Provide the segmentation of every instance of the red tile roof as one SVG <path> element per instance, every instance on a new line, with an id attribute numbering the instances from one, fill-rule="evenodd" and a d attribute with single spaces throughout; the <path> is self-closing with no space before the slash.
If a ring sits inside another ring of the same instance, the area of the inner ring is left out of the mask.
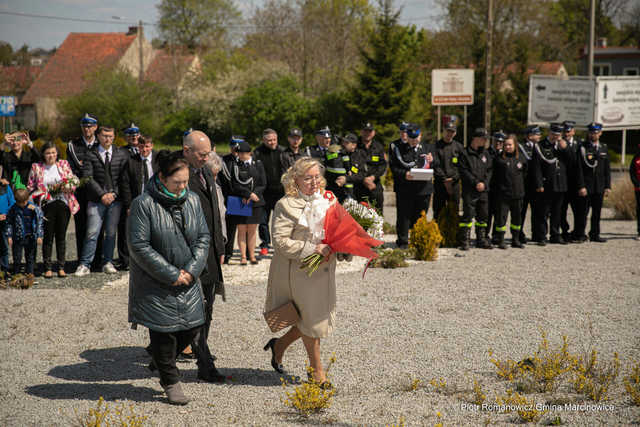
<path id="1" fill-rule="evenodd" d="M 0 91 L 5 95 L 11 95 L 20 92 L 24 93 L 28 90 L 30 86 L 43 70 L 43 67 L 37 66 L 0 66 Z"/>
<path id="2" fill-rule="evenodd" d="M 158 51 L 147 68 L 145 75 L 145 79 L 168 86 L 174 86 L 178 84 L 180 80 L 189 69 L 196 57 L 191 54 L 173 54 L 164 49 Z"/>
<path id="3" fill-rule="evenodd" d="M 136 35 L 127 35 L 123 33 L 70 33 L 63 43 L 51 58 L 38 78 L 30 88 L 22 101 L 23 104 L 32 104 L 40 97 L 60 97 L 78 94 L 85 88 L 87 83 L 85 77 L 87 73 L 102 67 L 109 68 L 115 66 L 135 39 Z"/>

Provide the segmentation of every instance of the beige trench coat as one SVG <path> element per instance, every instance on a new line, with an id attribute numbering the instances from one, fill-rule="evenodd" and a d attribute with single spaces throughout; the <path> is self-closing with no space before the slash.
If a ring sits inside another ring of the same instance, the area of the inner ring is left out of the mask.
<path id="1" fill-rule="evenodd" d="M 265 306 L 265 312 L 272 310 L 292 300 L 300 312 L 301 321 L 296 325 L 304 335 L 316 338 L 326 338 L 333 330 L 335 322 L 336 288 L 335 279 L 336 259 L 335 254 L 330 255 L 329 262 L 323 264 L 309 277 L 305 270 L 300 269 L 302 259 L 314 252 L 315 244 L 311 244 L 311 234 L 309 229 L 299 224 L 299 219 L 306 204 L 302 198 L 286 196 L 275 205 L 272 219 L 271 236 L 274 249 L 274 255 L 270 265 Z"/>

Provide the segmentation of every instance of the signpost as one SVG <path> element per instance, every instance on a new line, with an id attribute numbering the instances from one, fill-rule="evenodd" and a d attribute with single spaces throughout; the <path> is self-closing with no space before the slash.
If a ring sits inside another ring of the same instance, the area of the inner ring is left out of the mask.
<path id="1" fill-rule="evenodd" d="M 568 78 L 562 78 L 551 76 L 532 75 L 530 79 L 529 94 L 528 123 L 547 126 L 552 122 L 571 120 L 575 121 L 578 127 L 585 127 L 593 121 L 603 123 L 603 131 L 622 130 L 622 149 L 621 166 L 624 167 L 626 151 L 626 131 L 632 129 L 640 129 L 640 76 L 600 76 L 595 78 L 580 76 L 572 76 Z"/>
<path id="2" fill-rule="evenodd" d="M 15 115 L 15 108 L 17 104 L 17 98 L 13 96 L 0 96 L 0 115 L 3 119 L 2 128 L 3 133 L 6 132 L 6 127 L 5 118 L 8 117 L 10 118 L 10 127 L 11 125 L 12 119 Z"/>
<path id="3" fill-rule="evenodd" d="M 572 77 L 568 79 L 562 79 L 554 76 L 538 75 L 532 75 L 530 79 L 529 92 L 528 123 L 547 127 L 552 122 L 570 120 L 575 121 L 578 127 L 585 127 L 593 121 L 594 111 L 595 88 L 592 79 L 588 77 Z"/>
<path id="4" fill-rule="evenodd" d="M 472 105 L 474 102 L 474 70 L 470 69 L 434 69 L 432 72 L 432 95 L 431 104 L 437 106 L 438 119 L 437 132 L 439 140 L 441 136 L 441 106 L 453 106 L 464 105 L 464 138 L 465 144 L 467 137 L 467 105 Z"/>
<path id="5" fill-rule="evenodd" d="M 623 168 L 624 166 L 626 151 L 626 133 L 627 129 L 640 129 L 640 77 L 634 76 L 610 76 L 608 77 L 598 77 L 597 81 L 596 98 L 596 104 L 595 121 L 603 123 L 603 130 L 622 130 L 622 153 L 621 162 Z"/>

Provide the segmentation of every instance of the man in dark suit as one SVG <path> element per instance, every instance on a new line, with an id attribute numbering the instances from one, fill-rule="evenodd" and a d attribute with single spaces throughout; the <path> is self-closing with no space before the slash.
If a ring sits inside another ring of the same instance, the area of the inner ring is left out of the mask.
<path id="1" fill-rule="evenodd" d="M 133 200 L 144 192 L 144 187 L 157 170 L 158 166 L 156 153 L 153 149 L 153 141 L 150 136 L 142 135 L 138 140 L 136 147 L 136 153 L 130 157 L 123 179 L 123 210 L 118 228 L 118 251 L 120 259 L 120 263 L 117 267 L 121 270 L 128 270 L 129 258 L 126 236 L 126 220 L 131 203 Z"/>
<path id="2" fill-rule="evenodd" d="M 129 159 L 128 151 L 113 145 L 115 134 L 114 128 L 102 125 L 98 128 L 97 135 L 99 144 L 96 149 L 90 150 L 83 161 L 82 170 L 82 176 L 89 178 L 86 188 L 88 201 L 87 208 L 87 231 L 79 261 L 79 265 L 75 273 L 76 276 L 84 276 L 90 273 L 89 266 L 94 259 L 96 251 L 97 239 L 104 222 L 105 232 L 101 257 L 103 273 L 112 274 L 117 272 L 112 263 L 116 240 L 116 233 L 122 207 L 123 193 L 123 178 Z"/>
<path id="3" fill-rule="evenodd" d="M 204 215 L 211 234 L 211 242 L 206 267 L 200 278 L 205 298 L 205 325 L 192 344 L 192 348 L 197 357 L 198 369 L 198 378 L 210 382 L 224 382 L 225 378 L 217 370 L 214 363 L 215 359 L 210 350 L 207 342 L 212 316 L 212 312 L 215 294 L 220 294 L 225 301 L 224 287 L 221 266 L 223 260 L 225 244 L 222 232 L 222 222 L 220 217 L 219 202 L 214 178 L 211 172 L 205 165 L 212 150 L 212 145 L 207 135 L 200 131 L 192 131 L 183 138 L 183 154 L 190 166 L 189 190 L 195 193 L 199 196 Z"/>
<path id="4" fill-rule="evenodd" d="M 82 166 L 85 158 L 89 151 L 97 147 L 98 143 L 95 134 L 98 124 L 97 119 L 87 114 L 79 121 L 82 135 L 67 144 L 66 157 L 74 174 L 78 177 L 82 177 Z M 76 233 L 76 244 L 78 257 L 82 252 L 82 248 L 86 234 L 87 214 L 87 205 L 88 201 L 85 187 L 81 187 L 75 190 L 75 195 L 79 203 L 80 209 L 74 216 L 74 220 Z"/>

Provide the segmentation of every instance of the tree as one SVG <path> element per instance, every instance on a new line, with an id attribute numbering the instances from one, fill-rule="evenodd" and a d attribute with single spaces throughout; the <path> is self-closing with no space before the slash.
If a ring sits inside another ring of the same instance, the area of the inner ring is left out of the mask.
<path id="1" fill-rule="evenodd" d="M 159 25 L 160 37 L 169 44 L 185 46 L 192 50 L 199 49 L 204 49 L 222 44 L 227 45 L 229 41 L 230 28 L 239 23 L 241 15 L 232 0 L 164 0 L 157 6 L 160 14 Z"/>
<path id="2" fill-rule="evenodd" d="M 232 108 L 234 121 L 234 132 L 243 133 L 249 142 L 257 142 L 261 136 L 264 128 L 269 127 L 275 129 L 280 135 L 285 135 L 291 127 L 305 125 L 311 106 L 311 102 L 302 96 L 300 85 L 290 76 L 283 76 L 276 78 L 262 81 L 249 87 L 234 103 Z"/>
<path id="3" fill-rule="evenodd" d="M 5 42 L 0 42 L 0 65 L 8 66 L 12 64 L 11 63 L 13 58 L 13 51 L 12 47 L 9 43 Z"/>
<path id="4" fill-rule="evenodd" d="M 364 69 L 357 73 L 356 83 L 351 89 L 350 98 L 347 107 L 351 114 L 352 127 L 360 126 L 365 119 L 381 125 L 390 124 L 397 124 L 404 116 L 410 104 L 411 95 L 409 58 L 413 57 L 416 47 L 415 32 L 398 24 L 399 11 L 393 11 L 393 0 L 385 0 L 380 3 L 381 10 L 376 19 L 376 24 L 369 35 L 369 48 L 364 48 L 360 51 Z"/>
<path id="5" fill-rule="evenodd" d="M 87 112 L 96 116 L 102 124 L 114 126 L 118 131 L 133 120 L 143 132 L 155 136 L 161 135 L 167 130 L 162 127 L 165 117 L 171 111 L 171 97 L 167 89 L 148 81 L 139 84 L 137 79 L 127 72 L 122 70 L 97 70 L 93 75 L 89 84 L 80 94 L 61 100 L 59 104 L 59 110 L 62 114 L 60 134 L 64 138 L 70 138 L 78 135 L 78 120 Z"/>
<path id="6" fill-rule="evenodd" d="M 338 89 L 343 89 L 346 83 L 353 75 L 354 64 L 358 62 L 358 46 L 364 43 L 366 34 L 373 21 L 372 17 L 373 9 L 367 0 L 267 0 L 264 5 L 256 10 L 251 20 L 255 30 L 247 34 L 245 45 L 256 56 L 273 61 L 279 61 L 287 64 L 290 70 L 302 83 L 303 93 L 308 96 L 318 95 Z"/>

